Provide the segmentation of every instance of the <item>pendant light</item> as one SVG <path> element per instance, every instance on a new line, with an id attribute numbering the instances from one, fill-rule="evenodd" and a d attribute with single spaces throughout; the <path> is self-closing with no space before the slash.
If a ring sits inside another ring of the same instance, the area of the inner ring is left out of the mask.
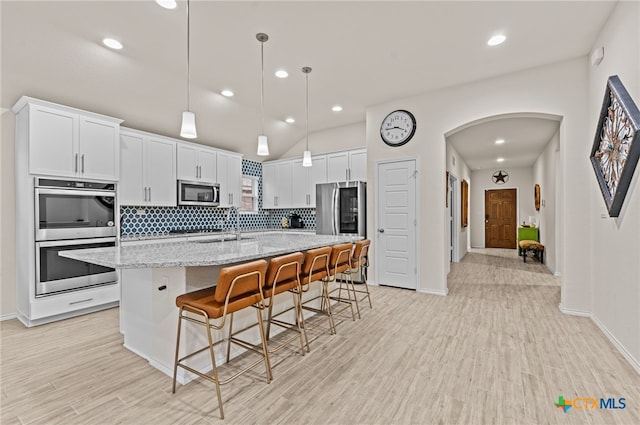
<path id="1" fill-rule="evenodd" d="M 182 112 L 182 123 L 180 135 L 185 138 L 194 139 L 197 137 L 195 118 L 195 114 L 190 111 L 190 23 L 189 0 L 187 0 L 187 4 L 186 8 L 187 12 L 187 111 Z"/>
<path id="2" fill-rule="evenodd" d="M 313 69 L 309 67 L 303 67 L 302 71 L 305 75 L 305 89 L 306 111 L 306 148 L 303 154 L 303 161 L 302 165 L 305 167 L 312 167 L 311 151 L 309 150 L 308 133 L 308 123 L 309 119 L 308 118 L 309 112 L 308 89 L 308 75 Z"/>
<path id="3" fill-rule="evenodd" d="M 269 38 L 267 34 L 263 33 L 256 34 L 256 39 L 260 42 L 261 48 L 260 47 L 261 53 L 261 132 L 258 139 L 257 155 L 262 156 L 268 156 L 269 154 L 268 142 L 267 137 L 264 133 L 264 54 L 263 50 L 264 44 Z"/>

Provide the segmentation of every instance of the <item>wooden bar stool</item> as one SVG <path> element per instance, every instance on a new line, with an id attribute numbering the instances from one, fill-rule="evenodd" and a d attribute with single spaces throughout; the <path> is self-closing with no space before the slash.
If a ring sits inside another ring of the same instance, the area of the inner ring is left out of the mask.
<path id="1" fill-rule="evenodd" d="M 350 262 L 349 270 L 346 273 L 350 274 L 353 282 L 353 274 L 359 272 L 362 277 L 362 283 L 364 286 L 364 290 L 360 289 L 355 289 L 355 284 L 353 287 L 354 296 L 358 314 L 359 319 L 360 318 L 359 301 L 367 299 L 371 309 L 372 306 L 369 289 L 367 283 L 367 276 L 369 263 L 368 252 L 371 241 L 367 239 L 356 242 Z M 357 295 L 358 293 L 365 294 L 360 300 L 358 300 Z"/>
<path id="2" fill-rule="evenodd" d="M 329 297 L 328 284 L 325 280 L 328 275 L 328 266 L 331 253 L 331 247 L 324 247 L 320 248 L 312 249 L 306 252 L 300 275 L 300 279 L 302 287 L 302 292 L 308 292 L 311 282 L 320 281 L 322 285 L 322 292 L 320 296 L 312 298 L 302 303 L 302 309 L 319 314 L 326 315 L 329 323 L 329 330 L 331 334 L 335 334 L 335 329 Z M 321 299 L 321 309 L 315 308 L 307 305 L 317 299 Z"/>
<path id="3" fill-rule="evenodd" d="M 300 274 L 303 255 L 301 252 L 294 253 L 274 258 L 270 260 L 263 291 L 264 293 L 265 301 L 268 305 L 268 316 L 266 336 L 268 342 L 270 338 L 270 332 L 272 324 L 288 329 L 296 330 L 297 334 L 284 341 L 278 346 L 274 348 L 270 348 L 270 353 L 274 353 L 299 337 L 301 349 L 301 354 L 305 355 L 305 348 L 309 352 L 309 346 L 301 306 L 301 291 Z M 284 314 L 292 309 L 288 309 L 274 316 L 273 311 L 274 298 L 277 295 L 288 291 L 293 295 L 293 308 L 295 315 L 295 324 L 288 323 L 275 318 L 282 314 Z"/>
<path id="4" fill-rule="evenodd" d="M 325 280 L 328 286 L 328 282 L 336 282 L 338 286 L 329 293 L 339 292 L 337 296 L 329 296 L 330 300 L 340 302 L 348 305 L 335 312 L 334 315 L 340 313 L 348 308 L 351 310 L 352 320 L 356 319 L 351 292 L 354 290 L 350 272 L 350 262 L 352 255 L 353 243 L 345 243 L 333 246 L 332 249 L 329 263 L 328 274 Z M 337 279 L 338 274 L 342 274 L 346 278 L 346 282 Z M 343 284 L 347 294 L 347 298 L 342 297 Z"/>
<path id="5" fill-rule="evenodd" d="M 214 383 L 216 388 L 220 417 L 224 419 L 223 407 L 220 386 L 231 381 L 260 363 L 264 361 L 266 370 L 267 384 L 271 381 L 272 377 L 267 345 L 263 326 L 262 311 L 264 307 L 264 300 L 262 289 L 267 263 L 264 259 L 225 268 L 220 270 L 217 286 L 184 294 L 177 297 L 176 302 L 179 312 L 172 392 L 175 393 L 177 368 L 180 367 Z M 255 307 L 257 314 L 261 339 L 261 349 L 247 344 L 240 344 L 245 348 L 260 355 L 260 359 L 225 380 L 219 380 L 214 351 L 214 346 L 222 342 L 227 341 L 229 345 L 234 341 L 223 340 L 213 343 L 211 331 L 223 329 L 227 316 L 248 307 Z M 183 320 L 203 326 L 207 335 L 208 345 L 179 359 L 179 350 L 181 327 Z M 212 375 L 202 373 L 183 363 L 184 361 L 206 350 L 209 350 L 212 366 Z"/>

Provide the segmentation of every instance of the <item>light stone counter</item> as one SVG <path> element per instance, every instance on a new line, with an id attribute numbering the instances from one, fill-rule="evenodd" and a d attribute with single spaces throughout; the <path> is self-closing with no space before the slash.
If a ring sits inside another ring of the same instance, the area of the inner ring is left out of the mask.
<path id="1" fill-rule="evenodd" d="M 320 247 L 359 240 L 358 236 L 330 236 L 280 231 L 280 232 L 243 233 L 243 240 L 220 241 L 232 235 L 224 234 L 184 236 L 178 241 L 169 239 L 139 243 L 126 241 L 115 247 L 60 252 L 61 256 L 118 269 L 120 274 L 120 329 L 124 337 L 124 347 L 148 360 L 150 365 L 170 376 L 173 371 L 178 310 L 175 305 L 176 297 L 184 293 L 215 285 L 220 269 L 226 265 Z M 206 345 L 205 331 L 191 327 L 181 334 L 180 356 Z M 234 328 L 241 329 L 255 323 L 254 312 L 247 309 L 234 314 Z M 209 356 L 193 357 L 193 367 L 205 371 L 211 369 Z M 291 303 L 291 297 L 284 294 L 274 305 L 274 313 L 285 310 Z M 180 383 L 186 383 L 195 376 L 179 368 L 177 378 Z M 254 328 L 245 333 L 245 338 L 255 343 L 259 342 L 258 330 Z M 312 284 L 309 292 L 302 297 L 308 300 L 319 294 L 319 285 Z M 225 351 L 217 349 L 216 360 L 220 365 L 226 361 Z M 226 330 L 212 332 L 215 339 L 223 339 Z M 231 357 L 239 355 L 244 351 L 233 346 L 231 350 Z M 284 320 L 295 321 L 292 313 Z"/>
<path id="2" fill-rule="evenodd" d="M 234 236 L 228 234 L 205 236 L 199 235 L 187 236 L 187 241 L 177 242 L 168 240 L 138 245 L 124 243 L 115 247 L 65 251 L 60 252 L 61 256 L 116 269 L 155 268 L 206 266 L 216 266 L 237 263 L 262 258 L 266 258 L 288 253 L 348 242 L 354 242 L 362 238 L 358 236 L 336 236 L 281 232 L 267 232 L 263 233 L 243 233 L 241 241 L 227 240 Z"/>

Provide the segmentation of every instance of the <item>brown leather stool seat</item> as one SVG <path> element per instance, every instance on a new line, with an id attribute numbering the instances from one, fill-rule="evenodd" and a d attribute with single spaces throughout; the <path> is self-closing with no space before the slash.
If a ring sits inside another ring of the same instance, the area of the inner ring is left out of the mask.
<path id="1" fill-rule="evenodd" d="M 264 308 L 264 299 L 262 290 L 267 264 L 266 260 L 257 260 L 247 263 L 223 268 L 220 272 L 216 286 L 181 295 L 176 298 L 176 305 L 179 311 L 172 392 L 175 394 L 177 369 L 179 367 L 215 383 L 221 420 L 224 416 L 220 386 L 227 383 L 261 363 L 265 363 L 267 383 L 272 379 L 268 349 L 263 327 L 262 312 Z M 256 309 L 261 338 L 260 347 L 240 341 L 230 338 L 213 343 L 211 330 L 220 330 L 224 328 L 227 316 L 230 316 L 229 330 L 231 330 L 233 313 L 252 306 Z M 227 340 L 227 361 L 229 361 L 230 344 L 234 342 L 255 353 L 260 354 L 260 359 L 249 365 L 224 381 L 219 378 L 215 357 L 214 346 Z M 179 353 L 181 329 L 183 320 L 199 325 L 204 327 L 208 342 L 207 346 L 179 358 Z M 212 366 L 212 375 L 203 373 L 183 363 L 186 360 L 208 349 Z"/>
<path id="2" fill-rule="evenodd" d="M 278 346 L 274 348 L 269 348 L 271 353 L 275 352 L 292 342 L 294 340 L 300 338 L 301 354 L 304 355 L 305 349 L 309 351 L 308 341 L 301 306 L 301 292 L 300 274 L 302 261 L 304 256 L 301 252 L 294 253 L 273 258 L 270 260 L 265 282 L 263 289 L 265 300 L 268 304 L 268 316 L 266 336 L 267 340 L 270 341 L 270 333 L 272 324 L 288 329 L 296 330 L 297 334 L 284 341 Z M 274 296 L 289 291 L 293 296 L 293 307 L 274 315 L 273 314 Z M 288 323 L 275 318 L 279 316 L 293 310 L 295 314 L 295 324 Z"/>

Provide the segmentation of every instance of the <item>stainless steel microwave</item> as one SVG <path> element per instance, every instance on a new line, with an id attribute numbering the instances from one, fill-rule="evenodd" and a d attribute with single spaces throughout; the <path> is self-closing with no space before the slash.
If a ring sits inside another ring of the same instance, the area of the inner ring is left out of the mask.
<path id="1" fill-rule="evenodd" d="M 210 206 L 212 207 L 219 206 L 220 200 L 220 188 L 218 183 L 210 184 L 206 183 L 180 180 L 178 183 L 178 205 L 199 206 Z"/>

